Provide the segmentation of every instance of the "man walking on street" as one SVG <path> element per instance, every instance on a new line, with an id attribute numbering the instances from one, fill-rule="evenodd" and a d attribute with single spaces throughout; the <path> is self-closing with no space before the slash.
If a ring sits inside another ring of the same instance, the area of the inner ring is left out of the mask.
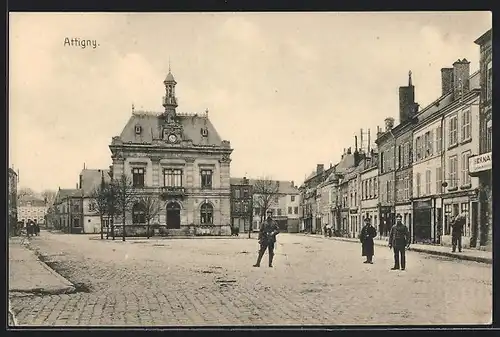
<path id="1" fill-rule="evenodd" d="M 394 267 L 390 270 L 399 270 L 401 266 L 401 270 L 405 270 L 406 265 L 405 252 L 409 248 L 410 242 L 410 237 L 408 228 L 402 223 L 402 218 L 401 214 L 397 214 L 396 219 L 396 224 L 392 226 L 389 236 L 389 248 L 392 248 L 394 252 Z"/>
<path id="2" fill-rule="evenodd" d="M 466 220 L 466 216 L 462 214 L 458 214 L 454 220 L 451 225 L 452 229 L 452 252 L 456 251 L 457 244 L 458 246 L 458 251 L 462 253 L 462 240 L 463 228 L 465 224 Z"/>
<path id="3" fill-rule="evenodd" d="M 362 256 L 366 256 L 366 261 L 363 263 L 373 264 L 372 260 L 374 253 L 374 243 L 373 239 L 376 235 L 376 229 L 372 225 L 369 217 L 364 218 L 365 224 L 362 229 L 359 237 L 362 244 Z"/>
<path id="4" fill-rule="evenodd" d="M 279 232 L 279 228 L 275 222 L 272 218 L 272 213 L 268 211 L 268 215 L 266 221 L 262 225 L 259 232 L 259 238 L 258 238 L 260 246 L 258 258 L 256 263 L 253 267 L 260 267 L 260 263 L 264 254 L 267 248 L 269 256 L 269 267 L 272 267 L 272 263 L 274 255 L 274 247 L 276 240 L 276 236 Z"/>

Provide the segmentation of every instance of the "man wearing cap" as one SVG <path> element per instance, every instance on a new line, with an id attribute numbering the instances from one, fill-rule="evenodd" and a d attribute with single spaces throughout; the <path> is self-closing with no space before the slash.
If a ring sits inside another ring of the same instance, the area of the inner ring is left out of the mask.
<path id="1" fill-rule="evenodd" d="M 269 255 L 269 267 L 272 267 L 272 263 L 274 255 L 274 247 L 276 240 L 276 236 L 279 232 L 279 229 L 276 223 L 272 218 L 272 212 L 267 212 L 267 219 L 262 225 L 260 229 L 258 238 L 260 246 L 258 258 L 256 263 L 253 267 L 260 267 L 260 263 L 264 254 L 267 248 Z"/>
<path id="2" fill-rule="evenodd" d="M 405 270 L 406 265 L 405 252 L 406 249 L 409 248 L 410 242 L 410 237 L 408 228 L 402 223 L 402 218 L 401 214 L 397 214 L 396 219 L 396 224 L 392 226 L 389 236 L 389 248 L 392 248 L 394 251 L 394 267 L 390 270 L 398 270 L 401 266 L 401 270 Z"/>
<path id="3" fill-rule="evenodd" d="M 462 238 L 464 226 L 466 222 L 466 216 L 463 214 L 458 214 L 453 221 L 451 225 L 452 229 L 452 252 L 455 252 L 458 244 L 458 249 L 460 253 L 462 250 Z"/>
<path id="4" fill-rule="evenodd" d="M 372 226 L 370 218 L 367 216 L 364 220 L 365 224 L 362 229 L 359 237 L 362 244 L 362 256 L 366 256 L 366 259 L 365 263 L 373 264 L 372 260 L 374 253 L 374 243 L 373 239 L 376 235 L 376 229 Z"/>

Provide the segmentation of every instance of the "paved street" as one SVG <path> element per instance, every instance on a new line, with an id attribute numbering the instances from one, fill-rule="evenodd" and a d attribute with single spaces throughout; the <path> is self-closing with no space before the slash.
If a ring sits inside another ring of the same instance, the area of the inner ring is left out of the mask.
<path id="1" fill-rule="evenodd" d="M 392 264 L 392 252 L 386 247 L 375 247 L 375 265 L 362 264 L 360 244 L 289 234 L 279 234 L 274 268 L 267 268 L 267 254 L 261 268 L 251 268 L 256 259 L 257 241 L 243 238 L 223 239 L 131 239 L 127 242 L 92 240 L 93 236 L 43 233 L 32 240 L 32 248 L 40 251 L 50 266 L 78 287 L 74 294 L 11 296 L 12 308 L 20 325 L 245 325 L 290 324 L 298 325 L 319 324 L 337 325 L 350 324 L 477 324 L 491 322 L 492 300 L 492 265 L 450 259 L 413 252 L 407 253 L 407 271 L 389 271 Z"/>

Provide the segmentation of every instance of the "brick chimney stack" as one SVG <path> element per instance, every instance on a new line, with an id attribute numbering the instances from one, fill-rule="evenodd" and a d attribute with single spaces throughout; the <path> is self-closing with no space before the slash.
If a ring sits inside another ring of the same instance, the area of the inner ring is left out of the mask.
<path id="1" fill-rule="evenodd" d="M 453 90 L 453 78 L 454 68 L 442 68 L 441 71 L 442 92 L 442 96 L 446 95 L 447 94 Z"/>
<path id="2" fill-rule="evenodd" d="M 316 173 L 319 174 L 323 173 L 324 169 L 324 164 L 317 164 L 317 168 Z"/>
<path id="3" fill-rule="evenodd" d="M 412 79 L 411 76 L 413 72 L 409 71 L 408 76 L 409 76 L 408 81 L 408 86 L 399 87 L 399 113 L 400 123 L 403 123 L 410 119 L 413 112 L 413 108 L 415 103 L 415 88 L 412 83 Z"/>
<path id="4" fill-rule="evenodd" d="M 466 94 L 470 89 L 469 85 L 470 69 L 470 62 L 464 58 L 465 59 L 461 60 L 460 59 L 453 63 L 453 83 L 454 99 L 460 98 L 462 94 Z"/>

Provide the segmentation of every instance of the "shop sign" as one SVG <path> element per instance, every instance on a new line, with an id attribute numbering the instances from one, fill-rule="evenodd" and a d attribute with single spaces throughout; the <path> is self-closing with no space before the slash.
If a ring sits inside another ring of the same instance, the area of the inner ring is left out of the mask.
<path id="1" fill-rule="evenodd" d="M 469 160 L 469 173 L 475 173 L 487 170 L 491 170 L 492 166 L 492 152 L 488 152 L 480 155 L 470 157 Z"/>
<path id="2" fill-rule="evenodd" d="M 423 201 L 414 201 L 413 206 L 414 204 L 414 209 L 425 209 L 432 208 L 432 204 L 431 200 L 425 200 Z"/>

